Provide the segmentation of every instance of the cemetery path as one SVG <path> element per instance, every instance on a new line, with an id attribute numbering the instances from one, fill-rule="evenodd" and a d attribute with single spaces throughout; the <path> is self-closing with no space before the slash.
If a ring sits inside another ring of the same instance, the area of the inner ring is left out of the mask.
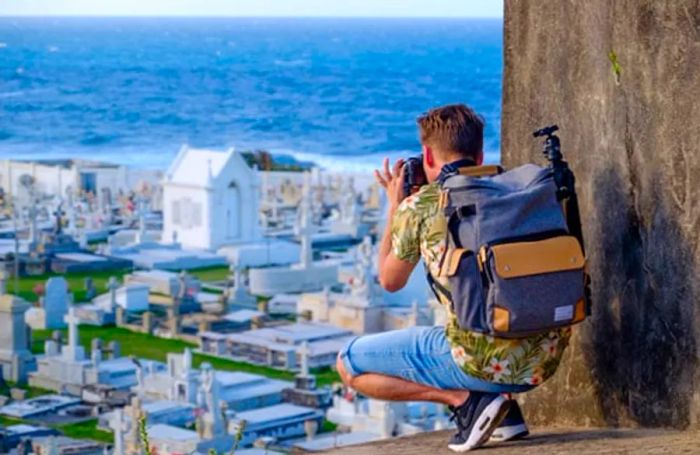
<path id="1" fill-rule="evenodd" d="M 696 429 L 681 431 L 657 429 L 536 429 L 527 439 L 516 442 L 486 445 L 476 453 L 487 455 L 522 455 L 567 454 L 574 453 L 578 455 L 636 454 L 700 454 L 700 429 Z M 412 455 L 446 455 L 454 453 L 447 449 L 446 443 L 451 433 L 442 431 L 421 434 L 323 452 L 334 455 L 371 455 L 376 454 L 387 455 L 391 454 Z"/>

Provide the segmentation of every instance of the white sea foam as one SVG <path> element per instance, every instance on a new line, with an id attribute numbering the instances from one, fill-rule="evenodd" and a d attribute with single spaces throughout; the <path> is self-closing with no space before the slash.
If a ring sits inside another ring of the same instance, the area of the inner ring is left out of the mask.
<path id="1" fill-rule="evenodd" d="M 11 91 L 7 92 L 0 92 L 0 99 L 10 98 L 15 97 L 23 96 L 25 93 L 24 91 Z"/>
<path id="2" fill-rule="evenodd" d="M 348 172 L 352 173 L 365 172 L 370 173 L 382 166 L 383 158 L 388 157 L 392 163 L 401 158 L 405 159 L 409 157 L 418 155 L 420 153 L 412 150 L 380 152 L 371 154 L 357 155 L 329 155 L 314 153 L 309 153 L 286 149 L 273 149 L 268 150 L 274 155 L 286 155 L 291 156 L 298 161 L 314 163 L 323 169 L 335 172 Z M 488 163 L 499 163 L 499 152 L 486 152 L 484 160 Z"/>

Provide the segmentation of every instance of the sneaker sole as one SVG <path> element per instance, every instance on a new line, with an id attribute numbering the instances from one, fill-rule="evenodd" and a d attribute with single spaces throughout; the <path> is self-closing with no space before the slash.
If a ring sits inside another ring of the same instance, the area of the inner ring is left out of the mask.
<path id="1" fill-rule="evenodd" d="M 497 442 L 503 442 L 516 440 L 521 439 L 529 435 L 529 431 L 526 424 L 520 424 L 511 426 L 497 428 L 490 437 L 490 441 Z"/>
<path id="2" fill-rule="evenodd" d="M 460 453 L 468 451 L 482 446 L 490 437 L 494 431 L 505 417 L 511 404 L 502 396 L 500 396 L 487 406 L 479 417 L 472 430 L 466 442 L 462 444 L 451 444 L 447 446 L 452 451 Z"/>

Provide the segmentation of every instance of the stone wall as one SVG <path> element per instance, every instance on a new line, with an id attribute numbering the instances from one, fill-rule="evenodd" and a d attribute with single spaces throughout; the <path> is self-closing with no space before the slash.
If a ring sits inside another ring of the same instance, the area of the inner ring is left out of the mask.
<path id="1" fill-rule="evenodd" d="M 593 279 L 594 316 L 576 331 L 575 339 L 557 376 L 537 391 L 523 397 L 529 418 L 540 423 L 570 425 L 657 425 L 682 427 L 697 425 L 700 414 L 700 384 L 698 344 L 700 340 L 700 276 L 698 272 L 700 225 L 700 0 L 505 0 L 505 67 L 502 130 L 503 161 L 508 167 L 530 161 L 543 163 L 538 142 L 531 137 L 532 130 L 553 122 L 561 127 L 562 150 L 577 175 L 590 268 Z"/>

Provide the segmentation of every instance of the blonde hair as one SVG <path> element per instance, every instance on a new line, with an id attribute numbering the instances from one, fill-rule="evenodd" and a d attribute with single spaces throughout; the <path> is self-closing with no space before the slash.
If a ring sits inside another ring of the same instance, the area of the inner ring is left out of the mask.
<path id="1" fill-rule="evenodd" d="M 421 143 L 432 148 L 439 153 L 446 154 L 446 158 L 471 158 L 476 160 L 483 148 L 483 135 L 484 121 L 482 117 L 469 107 L 463 104 L 454 104 L 434 108 L 417 118 Z"/>

